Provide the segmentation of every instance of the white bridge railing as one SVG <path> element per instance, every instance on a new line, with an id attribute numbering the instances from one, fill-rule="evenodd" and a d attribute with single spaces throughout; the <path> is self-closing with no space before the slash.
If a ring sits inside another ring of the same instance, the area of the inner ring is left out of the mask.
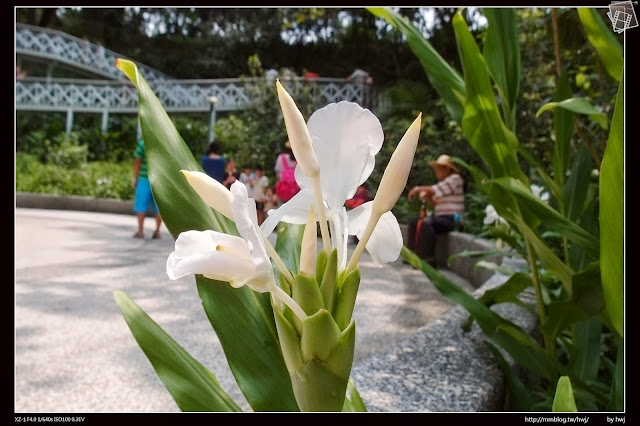
<path id="1" fill-rule="evenodd" d="M 63 32 L 46 28 L 16 23 L 15 42 L 16 54 L 41 58 L 52 62 L 65 64 L 85 71 L 100 77 L 117 80 L 126 80 L 125 75 L 114 65 L 117 57 L 129 59 L 98 44 L 94 44 L 85 39 L 81 39 Z M 135 61 L 144 77 L 149 80 L 171 79 L 166 74 Z"/>
<path id="2" fill-rule="evenodd" d="M 109 112 L 135 113 L 137 109 L 137 91 L 131 83 L 122 81 L 32 78 L 27 78 L 16 81 L 16 110 L 58 111 Z M 168 112 L 191 112 L 208 111 L 211 107 L 207 99 L 213 96 L 218 99 L 215 108 L 219 111 L 227 111 L 245 108 L 251 104 L 250 85 L 269 83 L 263 78 L 243 79 L 189 80 L 157 80 L 148 82 L 155 94 Z M 342 79 L 318 78 L 313 81 L 306 81 L 301 77 L 282 80 L 283 85 L 294 97 L 306 89 L 314 101 L 321 105 L 344 100 L 356 102 L 364 106 L 368 103 L 369 86 L 363 84 L 349 83 Z"/>
<path id="3" fill-rule="evenodd" d="M 67 113 L 67 133 L 72 130 L 74 112 L 94 112 L 102 114 L 102 129 L 106 131 L 109 113 L 137 113 L 137 90 L 115 64 L 117 58 L 131 59 L 86 40 L 55 30 L 16 23 L 15 31 L 15 50 L 19 66 L 21 57 L 37 58 L 49 63 L 47 77 L 26 77 L 15 80 L 15 110 L 30 111 L 61 111 Z M 149 67 L 132 60 L 136 65 L 164 107 L 169 112 L 210 112 L 211 128 L 215 120 L 215 112 L 237 110 L 247 108 L 252 102 L 252 85 L 263 84 L 274 84 L 273 80 L 268 81 L 264 78 L 246 78 L 199 80 L 177 80 Z M 309 80 L 295 76 L 282 76 L 282 83 L 293 96 L 299 97 L 303 92 L 311 97 L 315 104 L 322 106 L 332 102 L 347 101 L 356 102 L 364 107 L 372 108 L 371 86 L 361 83 L 350 82 L 342 78 L 316 78 Z M 53 78 L 51 70 L 59 64 L 78 69 L 89 75 L 94 75 L 96 79 L 85 79 Z"/>

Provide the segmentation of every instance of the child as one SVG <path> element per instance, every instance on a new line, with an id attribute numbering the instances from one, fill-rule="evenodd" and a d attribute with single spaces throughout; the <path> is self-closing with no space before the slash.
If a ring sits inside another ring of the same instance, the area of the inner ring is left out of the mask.
<path id="1" fill-rule="evenodd" d="M 253 172 L 250 165 L 245 165 L 242 172 L 240 173 L 239 178 L 240 181 L 245 184 L 248 194 L 251 195 L 253 190 L 254 173 Z"/>
<path id="2" fill-rule="evenodd" d="M 265 219 L 268 215 L 269 210 L 277 208 L 279 202 L 277 196 L 274 191 L 274 189 L 270 186 L 266 186 L 263 199 L 264 200 L 263 205 L 263 210 Z"/>

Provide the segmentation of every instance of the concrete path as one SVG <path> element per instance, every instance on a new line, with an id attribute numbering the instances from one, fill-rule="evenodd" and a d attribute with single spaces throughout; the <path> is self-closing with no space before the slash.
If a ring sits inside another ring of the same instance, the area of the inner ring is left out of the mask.
<path id="1" fill-rule="evenodd" d="M 194 277 L 190 276 L 172 282 L 165 274 L 165 262 L 173 247 L 173 241 L 169 233 L 163 228 L 163 239 L 152 241 L 153 219 L 147 219 L 146 240 L 134 239 L 135 219 L 133 215 L 76 211 L 17 208 L 15 215 L 15 413 L 122 413 L 175 412 L 179 410 L 132 336 L 113 298 L 113 291 L 123 290 L 192 355 L 215 374 L 223 387 L 243 409 L 250 410 L 229 370 L 217 338 L 207 319 L 197 294 Z M 371 354 L 395 344 L 408 334 L 430 322 L 454 306 L 443 298 L 423 274 L 399 261 L 378 269 L 367 256 L 362 258 L 362 280 L 354 314 L 357 322 L 356 364 Z M 470 284 L 452 274 L 448 274 L 451 279 L 472 292 Z"/>

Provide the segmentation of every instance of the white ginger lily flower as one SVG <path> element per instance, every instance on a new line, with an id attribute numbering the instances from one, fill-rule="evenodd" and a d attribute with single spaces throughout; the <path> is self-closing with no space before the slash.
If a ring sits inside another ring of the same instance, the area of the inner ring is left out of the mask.
<path id="1" fill-rule="evenodd" d="M 249 198 L 245 185 L 238 181 L 233 183 L 230 191 L 204 173 L 183 171 L 189 182 L 204 201 L 234 221 L 240 237 L 211 230 L 201 231 L 192 230 L 181 233 L 176 240 L 174 252 L 169 255 L 166 266 L 167 274 L 171 280 L 175 280 L 190 274 L 201 274 L 207 278 L 227 282 L 236 288 L 246 285 L 253 290 L 260 293 L 269 292 L 286 304 L 301 318 L 307 317 L 299 306 L 276 284 L 271 263 L 257 221 L 255 201 Z"/>
<path id="2" fill-rule="evenodd" d="M 346 264 L 348 235 L 361 236 L 371 214 L 371 201 L 347 212 L 344 203 L 354 195 L 359 185 L 365 182 L 370 175 L 375 165 L 375 155 L 380 151 L 384 137 L 381 123 L 374 114 L 355 103 L 343 101 L 328 105 L 314 112 L 308 121 L 307 128 L 320 171 L 319 178 L 326 217 L 331 227 L 331 246 L 338 249 L 339 267 L 344 268 Z M 295 170 L 296 179 L 301 189 L 291 200 L 272 212 L 261 226 L 265 234 L 269 235 L 280 221 L 298 224 L 304 224 L 314 203 L 314 187 L 313 178 L 306 175 L 300 165 Z M 372 257 L 378 264 L 396 260 L 402 248 L 402 238 L 399 225 L 395 216 L 390 212 L 386 212 L 381 218 L 367 245 L 367 249 Z"/>
<path id="3" fill-rule="evenodd" d="M 530 187 L 531 190 L 535 196 L 545 203 L 548 202 L 550 196 L 548 192 L 544 191 L 545 187 L 534 184 L 531 184 Z"/>
<path id="4" fill-rule="evenodd" d="M 492 204 L 488 204 L 485 209 L 485 217 L 483 221 L 484 225 L 490 225 L 495 223 L 497 225 L 501 223 L 507 224 L 507 221 L 500 216 L 499 216 L 495 208 Z"/>

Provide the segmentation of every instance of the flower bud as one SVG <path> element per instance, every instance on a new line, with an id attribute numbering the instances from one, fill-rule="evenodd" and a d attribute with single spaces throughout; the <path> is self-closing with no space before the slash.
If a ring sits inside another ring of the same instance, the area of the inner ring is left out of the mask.
<path id="1" fill-rule="evenodd" d="M 393 153 L 385 170 L 375 197 L 373 203 L 373 210 L 377 213 L 382 214 L 392 209 L 402 193 L 406 185 L 409 175 L 417 146 L 421 123 L 421 112 L 406 132 Z"/>
<path id="2" fill-rule="evenodd" d="M 181 170 L 194 190 L 195 190 L 205 203 L 228 218 L 234 220 L 232 209 L 233 196 L 227 188 L 215 179 L 204 173 L 196 171 L 191 171 Z"/>
<path id="3" fill-rule="evenodd" d="M 284 120 L 292 150 L 298 164 L 304 174 L 310 177 L 316 176 L 319 172 L 319 168 L 318 161 L 312 146 L 311 139 L 306 123 L 300 111 L 291 97 L 281 84 L 277 79 L 276 84 L 278 96 L 283 114 Z"/>

